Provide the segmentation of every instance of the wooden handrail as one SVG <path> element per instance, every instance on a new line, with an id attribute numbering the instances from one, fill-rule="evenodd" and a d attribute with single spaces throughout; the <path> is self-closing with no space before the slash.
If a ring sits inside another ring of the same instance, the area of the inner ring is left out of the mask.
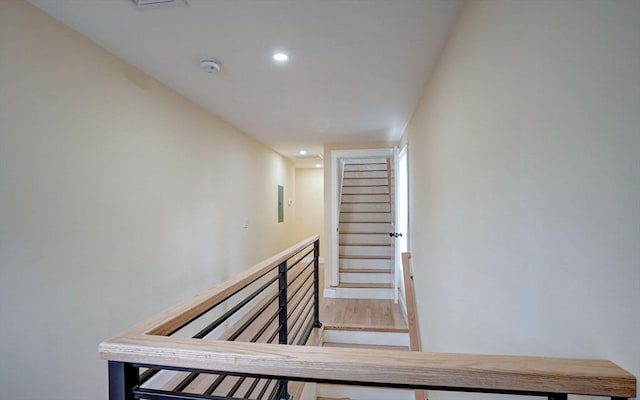
<path id="1" fill-rule="evenodd" d="M 421 351 L 421 345 L 419 335 L 419 329 L 417 315 L 417 311 L 413 278 L 410 272 L 410 265 L 411 253 L 403 252 L 402 255 L 402 260 L 403 276 L 405 291 L 405 299 L 407 310 L 407 319 L 410 343 L 410 351 Z"/>
<path id="2" fill-rule="evenodd" d="M 110 400 L 123 400 L 138 396 L 142 398 L 177 399 L 214 398 L 205 396 L 184 394 L 180 388 L 163 394 L 141 386 L 140 367 L 148 367 L 144 374 L 150 376 L 160 370 L 173 369 L 190 372 L 194 377 L 202 373 L 273 379 L 279 380 L 275 389 L 287 394 L 287 381 L 332 383 L 368 386 L 381 386 L 419 390 L 439 390 L 505 393 L 548 396 L 552 400 L 566 400 L 566 394 L 577 394 L 594 396 L 608 396 L 617 399 L 636 397 L 636 377 L 610 361 L 560 358 L 410 352 L 353 348 L 339 348 L 258 343 L 172 337 L 168 335 L 257 280 L 273 269 L 279 269 L 279 283 L 286 287 L 287 265 L 287 260 L 305 258 L 306 248 L 313 246 L 315 286 L 318 278 L 318 234 L 305 240 L 183 303 L 168 310 L 142 324 L 100 344 L 99 349 L 101 358 L 109 361 Z M 280 324 L 287 329 L 287 306 L 280 306 L 280 312 L 284 317 Z M 309 327 L 319 327 L 316 286 L 315 323 Z M 287 291 L 280 290 L 281 301 L 287 302 Z M 406 265 L 409 261 L 408 254 L 403 257 Z M 405 281 L 409 282 L 408 273 L 405 268 Z M 187 377 L 184 381 L 186 386 L 192 381 Z M 418 338 L 416 332 L 414 339 L 413 350 Z"/>
<path id="3" fill-rule="evenodd" d="M 242 272 L 230 279 L 199 294 L 194 297 L 159 314 L 151 319 L 128 330 L 117 336 L 127 336 L 143 334 L 158 335 L 165 335 L 169 334 L 227 297 L 243 288 L 257 277 L 277 266 L 305 248 L 312 245 L 315 241 L 319 239 L 319 235 L 314 235 L 306 239 Z"/>
<path id="4" fill-rule="evenodd" d="M 409 333 L 409 347 L 410 351 L 421 351 L 421 346 L 419 332 L 419 328 L 417 316 L 417 311 L 415 295 L 415 289 L 413 279 L 410 269 L 411 265 L 410 263 L 411 253 L 405 252 L 401 253 L 402 261 L 402 265 L 403 279 L 405 291 L 405 300 L 407 315 L 407 322 Z M 416 390 L 414 396 L 415 400 L 426 400 L 427 398 L 426 393 L 421 390 Z"/>
<path id="5" fill-rule="evenodd" d="M 331 381 L 337 383 L 384 384 L 397 387 L 468 391 L 486 391 L 518 393 L 561 393 L 629 398 L 636 396 L 636 380 L 634 376 L 610 361 L 540 357 L 408 352 L 384 350 L 297 346 L 289 346 L 285 349 L 278 344 L 247 343 L 173 338 L 147 335 L 113 338 L 100 345 L 101 358 L 105 360 L 197 370 L 207 370 L 270 377 L 285 377 L 290 380 L 313 382 Z"/>

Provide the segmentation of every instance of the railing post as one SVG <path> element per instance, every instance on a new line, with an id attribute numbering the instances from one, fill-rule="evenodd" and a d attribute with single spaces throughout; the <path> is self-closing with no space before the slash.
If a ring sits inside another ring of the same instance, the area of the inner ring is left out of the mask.
<path id="1" fill-rule="evenodd" d="M 552 393 L 547 396 L 548 398 L 548 400 L 567 400 L 568 396 L 567 394 L 561 393 Z"/>
<path id="2" fill-rule="evenodd" d="M 286 261 L 278 265 L 278 269 L 279 305 L 279 344 L 288 344 L 287 319 L 287 264 Z M 280 388 L 280 399 L 285 400 L 289 398 L 287 380 L 280 380 L 279 382 Z"/>
<path id="3" fill-rule="evenodd" d="M 314 243 L 314 283 L 313 281 L 314 289 L 314 327 L 318 328 L 322 326 L 319 315 L 319 300 L 320 298 L 319 289 L 319 240 L 318 238 Z"/>
<path id="4" fill-rule="evenodd" d="M 287 267 L 286 262 L 282 262 L 278 267 L 279 306 L 279 344 L 287 344 L 287 275 Z"/>
<path id="5" fill-rule="evenodd" d="M 139 384 L 139 370 L 127 363 L 113 361 L 109 361 L 108 364 L 109 386 L 109 400 L 134 400 L 132 389 Z"/>
<path id="6" fill-rule="evenodd" d="M 280 386 L 279 389 L 279 400 L 291 400 L 294 398 L 288 393 L 287 382 L 286 380 L 282 380 L 278 382 Z"/>

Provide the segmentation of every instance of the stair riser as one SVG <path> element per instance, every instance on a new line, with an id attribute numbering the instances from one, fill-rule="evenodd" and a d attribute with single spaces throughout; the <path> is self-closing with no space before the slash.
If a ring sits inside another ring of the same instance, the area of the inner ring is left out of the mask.
<path id="1" fill-rule="evenodd" d="M 346 256 L 393 256 L 393 247 L 389 246 L 339 246 L 339 255 Z"/>
<path id="2" fill-rule="evenodd" d="M 341 204 L 340 210 L 344 212 L 367 212 L 372 211 L 387 212 L 391 212 L 391 205 L 388 203 L 384 204 L 368 203 L 370 204 L 365 203 L 361 204 Z"/>
<path id="3" fill-rule="evenodd" d="M 388 345 L 393 346 L 409 346 L 409 336 L 407 332 L 390 332 L 368 331 L 329 329 L 325 329 L 323 333 L 323 342 L 339 343 L 346 344 Z"/>
<path id="4" fill-rule="evenodd" d="M 346 273 L 342 272 L 339 279 L 341 283 L 392 283 L 392 274 L 388 273 Z"/>
<path id="5" fill-rule="evenodd" d="M 392 399 L 397 400 L 414 400 L 414 391 L 394 389 L 374 388 L 369 387 L 351 386 L 339 385 L 317 384 L 317 393 L 318 397 L 329 398 L 339 400 L 345 399 L 354 400 L 388 400 Z"/>
<path id="6" fill-rule="evenodd" d="M 391 239 L 387 233 L 381 234 L 340 234 L 340 244 L 392 244 Z"/>
<path id="7" fill-rule="evenodd" d="M 388 181 L 386 178 L 382 179 L 383 178 L 367 179 L 360 179 L 355 178 L 351 179 L 346 179 L 343 181 L 343 185 L 350 186 L 358 186 L 379 185 L 388 185 Z"/>
<path id="8" fill-rule="evenodd" d="M 387 171 L 377 171 L 345 171 L 343 178 L 374 178 L 387 179 L 388 175 Z"/>
<path id="9" fill-rule="evenodd" d="M 383 299 L 392 300 L 394 297 L 393 289 L 389 288 L 346 288 L 337 287 L 329 289 L 330 290 L 325 289 L 325 297 L 336 298 L 359 299 Z"/>
<path id="10" fill-rule="evenodd" d="M 391 223 L 391 213 L 368 213 L 340 212 L 340 222 L 382 222 Z"/>
<path id="11" fill-rule="evenodd" d="M 393 260 L 364 259 L 363 259 L 339 259 L 339 267 L 345 269 L 356 268 L 379 269 L 392 269 L 394 265 L 393 264 Z"/>
<path id="12" fill-rule="evenodd" d="M 339 223 L 339 231 L 342 232 L 356 233 L 369 232 L 392 232 L 392 227 L 390 223 L 367 223 L 350 222 L 346 223 Z"/>
<path id="13" fill-rule="evenodd" d="M 366 195 L 362 194 L 358 195 L 352 195 L 342 194 L 342 201 L 345 202 L 389 202 L 390 200 L 388 195 Z"/>
<path id="14" fill-rule="evenodd" d="M 386 170 L 387 166 L 386 162 L 382 163 L 362 164 L 347 164 L 343 167 L 345 172 L 350 171 L 355 171 L 378 170 Z"/>
<path id="15" fill-rule="evenodd" d="M 386 186 L 348 186 L 343 188 L 342 194 L 389 194 L 389 188 Z"/>
<path id="16" fill-rule="evenodd" d="M 377 157 L 373 158 L 351 158 L 346 161 L 345 165 L 360 165 L 381 164 L 386 164 L 387 160 L 387 158 L 383 157 Z"/>

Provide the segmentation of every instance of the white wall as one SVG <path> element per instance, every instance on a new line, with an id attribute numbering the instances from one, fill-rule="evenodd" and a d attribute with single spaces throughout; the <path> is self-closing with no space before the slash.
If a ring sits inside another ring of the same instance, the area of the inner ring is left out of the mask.
<path id="1" fill-rule="evenodd" d="M 323 232 L 324 224 L 324 172 L 322 168 L 297 168 L 295 171 L 295 190 L 296 230 L 297 236 L 300 240 L 316 234 L 320 234 L 320 255 L 323 256 L 326 245 Z"/>
<path id="2" fill-rule="evenodd" d="M 437 69 L 406 131 L 410 147 L 412 247 L 423 349 L 433 351 L 589 357 L 610 359 L 640 377 L 640 1 L 531 1 L 489 0 L 467 2 Z"/>
<path id="3" fill-rule="evenodd" d="M 45 399 L 106 399 L 106 362 L 98 360 L 97 343 L 107 338 L 291 245 L 296 235 L 291 209 L 285 209 L 285 223 L 277 224 L 277 184 L 284 185 L 286 193 L 293 193 L 293 166 L 285 159 L 73 32 L 24 1 L 0 0 L 0 386 L 3 398 L 19 400 Z M 249 229 L 241 229 L 244 216 L 250 217 Z"/>

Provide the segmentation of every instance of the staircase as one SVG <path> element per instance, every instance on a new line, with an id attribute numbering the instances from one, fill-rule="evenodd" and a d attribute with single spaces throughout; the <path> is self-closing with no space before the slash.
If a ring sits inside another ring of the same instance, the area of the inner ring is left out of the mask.
<path id="1" fill-rule="evenodd" d="M 381 158 L 377 159 L 351 159 L 345 160 L 341 189 L 339 228 L 339 285 L 335 288 L 337 297 L 348 298 L 394 299 L 393 283 L 394 253 L 393 243 L 388 234 L 393 231 L 392 216 L 392 199 L 390 165 L 389 159 Z"/>
<path id="2" fill-rule="evenodd" d="M 379 327 L 371 327 L 365 330 L 360 327 L 353 328 L 342 326 L 344 327 L 327 327 L 323 333 L 323 347 L 359 348 L 368 349 L 376 349 L 409 351 L 409 337 L 407 328 L 386 329 Z M 389 389 L 384 388 L 323 384 L 318 384 L 316 390 L 317 400 L 415 400 L 414 392 L 409 390 Z"/>

